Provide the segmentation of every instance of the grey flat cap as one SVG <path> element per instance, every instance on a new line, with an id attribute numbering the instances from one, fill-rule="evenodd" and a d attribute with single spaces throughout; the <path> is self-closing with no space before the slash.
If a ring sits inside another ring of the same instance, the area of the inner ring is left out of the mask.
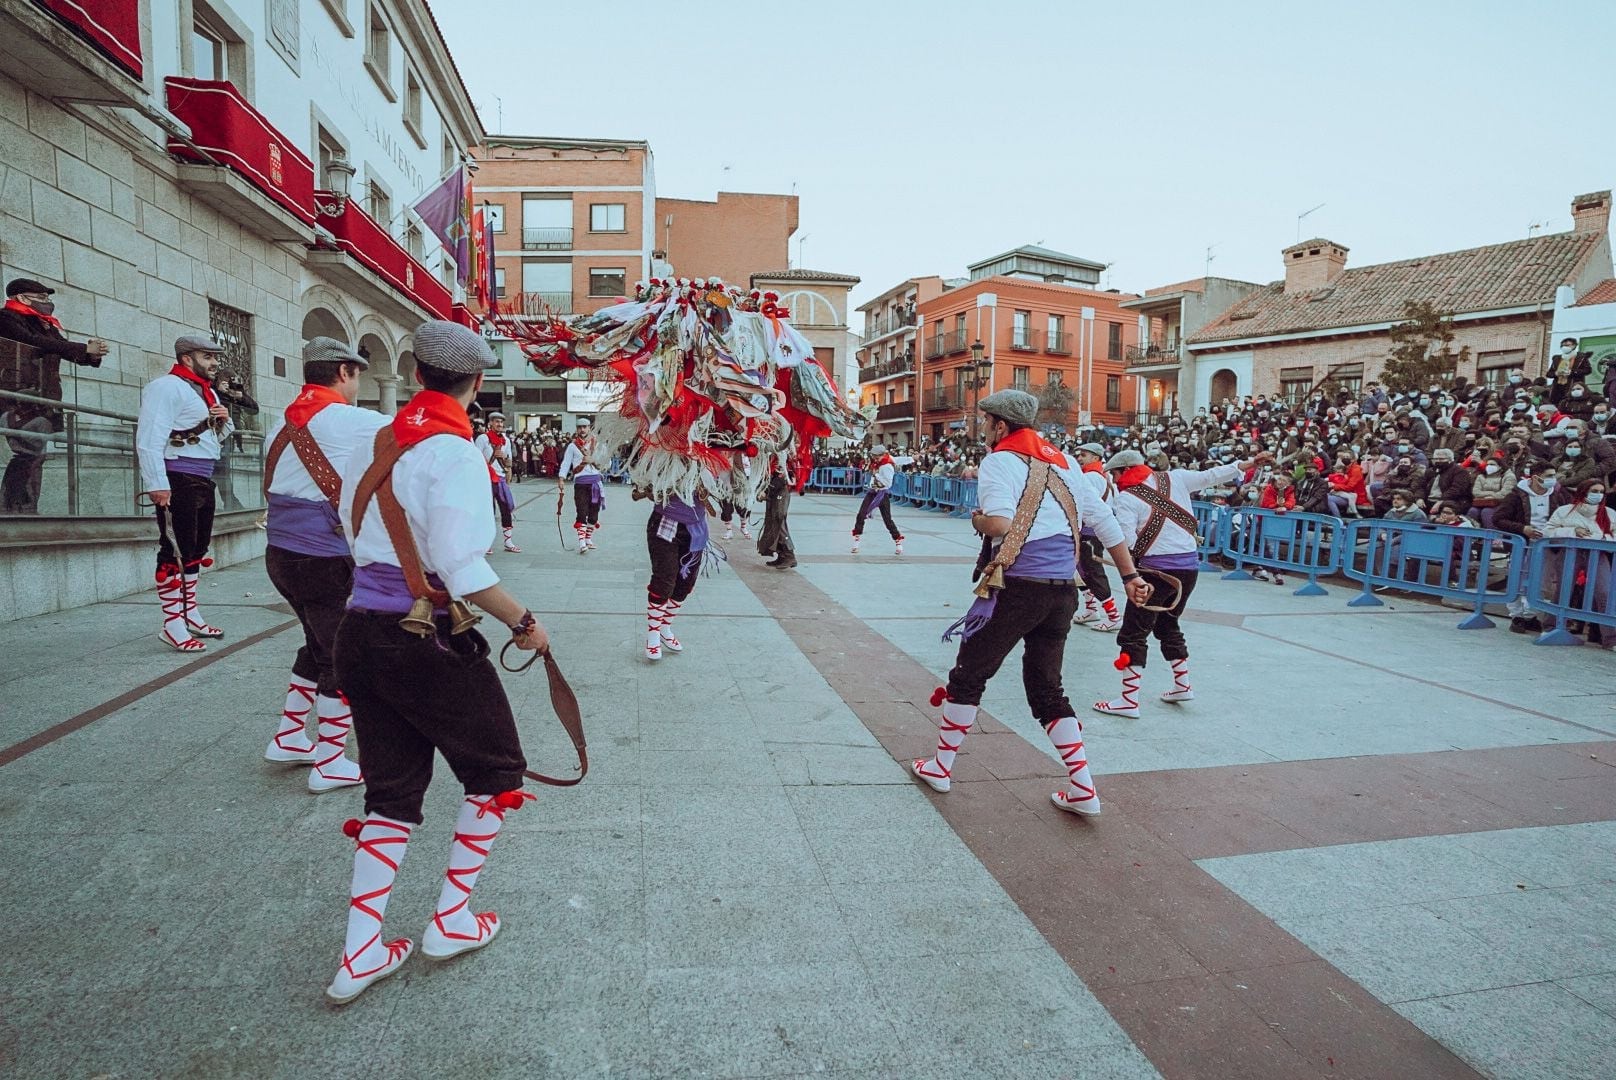
<path id="1" fill-rule="evenodd" d="M 503 420 L 505 419 L 504 413 L 497 411 L 494 411 L 487 413 L 485 418 L 489 421 L 496 419 Z"/>
<path id="2" fill-rule="evenodd" d="M 1076 448 L 1080 452 L 1085 452 L 1090 453 L 1099 458 L 1105 457 L 1105 448 L 1100 444 L 1096 442 L 1089 442 L 1080 445 Z"/>
<path id="3" fill-rule="evenodd" d="M 1005 389 L 989 395 L 981 400 L 978 405 L 980 411 L 1004 420 L 1012 424 L 1029 427 L 1035 425 L 1038 408 L 1038 399 L 1029 392 L 1013 389 Z"/>
<path id="4" fill-rule="evenodd" d="M 302 351 L 302 359 L 304 363 L 318 362 L 351 363 L 367 369 L 369 363 L 348 345 L 336 339 L 324 336 L 316 336 L 304 344 Z"/>
<path id="5" fill-rule="evenodd" d="M 887 452 L 887 446 L 883 443 L 876 443 L 872 445 L 871 452 L 872 456 L 884 456 Z"/>
<path id="6" fill-rule="evenodd" d="M 180 356 L 195 352 L 203 352 L 219 354 L 223 354 L 226 350 L 208 335 L 182 335 L 176 339 L 174 346 L 175 356 Z"/>
<path id="7" fill-rule="evenodd" d="M 1109 472 L 1145 464 L 1145 459 L 1139 451 L 1129 449 L 1120 452 L 1111 457 L 1104 467 L 1105 471 Z"/>
<path id="8" fill-rule="evenodd" d="M 434 320 L 422 324 L 414 334 L 416 361 L 441 371 L 463 374 L 479 374 L 500 365 L 498 358 L 481 334 L 459 323 L 443 320 Z"/>

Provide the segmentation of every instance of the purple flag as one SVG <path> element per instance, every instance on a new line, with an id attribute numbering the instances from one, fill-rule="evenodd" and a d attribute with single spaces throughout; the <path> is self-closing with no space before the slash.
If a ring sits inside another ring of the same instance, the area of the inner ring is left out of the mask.
<path id="1" fill-rule="evenodd" d="M 445 248 L 455 256 L 457 265 L 457 278 L 461 285 L 465 283 L 468 267 L 467 255 L 469 232 L 467 217 L 466 177 L 463 165 L 450 172 L 443 182 L 420 199 L 413 208 L 423 223 L 438 237 Z"/>

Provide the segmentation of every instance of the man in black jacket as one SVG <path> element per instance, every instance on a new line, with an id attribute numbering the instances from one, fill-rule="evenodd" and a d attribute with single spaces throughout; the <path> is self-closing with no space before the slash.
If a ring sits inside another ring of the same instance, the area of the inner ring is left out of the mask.
<path id="1" fill-rule="evenodd" d="M 1433 455 L 1431 468 L 1423 479 L 1428 511 L 1441 502 L 1451 502 L 1458 506 L 1461 515 L 1469 510 L 1475 474 L 1456 462 L 1454 451 L 1450 449 L 1437 449 Z"/>
<path id="2" fill-rule="evenodd" d="M 59 365 L 62 359 L 84 366 L 98 367 L 109 348 L 103 340 L 92 339 L 82 344 L 69 341 L 63 334 L 50 297 L 54 291 L 41 282 L 31 279 L 15 279 L 7 285 L 5 306 L 0 309 L 0 337 L 25 345 L 30 349 L 18 350 L 6 343 L 0 343 L 0 387 L 58 400 L 63 398 Z"/>

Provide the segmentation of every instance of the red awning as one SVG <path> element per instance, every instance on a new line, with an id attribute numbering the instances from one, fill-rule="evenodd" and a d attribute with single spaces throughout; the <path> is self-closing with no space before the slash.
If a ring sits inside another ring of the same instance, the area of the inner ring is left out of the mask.
<path id="1" fill-rule="evenodd" d="M 391 286 L 440 319 L 452 319 L 455 307 L 452 292 L 414 258 L 385 230 L 376 224 L 353 200 L 343 202 L 340 214 L 333 216 L 322 211 L 318 222 L 333 235 L 342 250 L 386 280 Z M 326 191 L 316 194 L 322 204 L 335 204 L 335 197 Z"/>
<path id="2" fill-rule="evenodd" d="M 141 49 L 139 0 L 37 0 L 39 5 L 76 30 L 112 60 L 138 78 L 144 73 Z"/>
<path id="3" fill-rule="evenodd" d="M 472 329 L 480 329 L 480 322 L 477 316 L 464 304 L 454 303 L 452 310 L 452 319 Z"/>
<path id="4" fill-rule="evenodd" d="M 313 226 L 314 167 L 311 161 L 253 108 L 230 82 L 173 77 L 166 78 L 168 109 L 191 128 L 194 143 L 220 163 L 225 164 L 304 223 Z M 185 144 L 171 139 L 167 148 L 172 155 L 186 160 L 209 163 Z"/>

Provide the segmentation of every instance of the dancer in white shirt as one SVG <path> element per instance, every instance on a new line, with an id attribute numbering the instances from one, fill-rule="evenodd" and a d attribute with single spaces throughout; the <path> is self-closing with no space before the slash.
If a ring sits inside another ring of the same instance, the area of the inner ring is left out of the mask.
<path id="1" fill-rule="evenodd" d="M 582 555 L 595 548 L 594 535 L 599 526 L 599 514 L 604 505 L 603 475 L 597 465 L 598 444 L 588 420 L 579 419 L 574 439 L 568 444 L 560 465 L 558 483 L 564 485 L 570 479 L 573 485 L 575 509 L 575 529 L 578 553 Z"/>
<path id="2" fill-rule="evenodd" d="M 871 449 L 871 470 L 867 483 L 867 490 L 858 512 L 852 533 L 853 541 L 852 554 L 858 554 L 865 523 L 869 515 L 878 509 L 884 523 L 895 544 L 895 554 L 902 556 L 904 537 L 894 522 L 891 506 L 891 490 L 896 472 L 896 465 L 884 444 L 877 443 Z"/>

